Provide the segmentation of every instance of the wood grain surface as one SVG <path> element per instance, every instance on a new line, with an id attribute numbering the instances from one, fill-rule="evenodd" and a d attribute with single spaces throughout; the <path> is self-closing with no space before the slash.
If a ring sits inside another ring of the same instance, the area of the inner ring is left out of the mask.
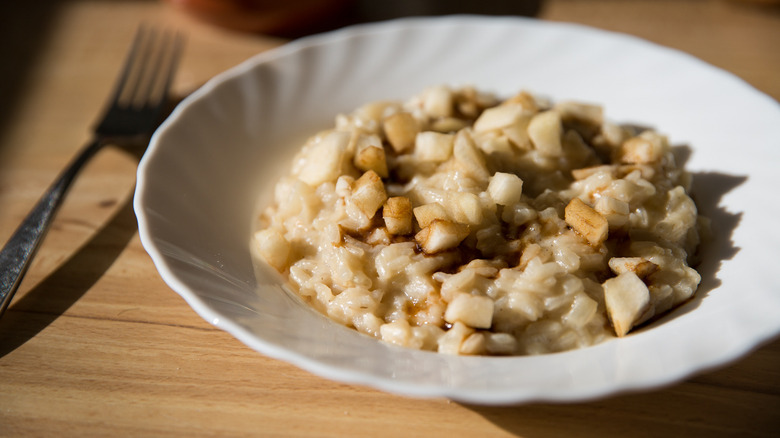
<path id="1" fill-rule="evenodd" d="M 780 340 L 771 341 L 732 364 L 655 391 L 624 394 L 585 403 L 484 407 L 461 404 L 442 399 L 418 400 L 325 380 L 282 362 L 264 357 L 199 318 L 160 278 L 139 241 L 131 202 L 139 154 L 109 148 L 99 154 L 78 179 L 13 302 L 0 323 L 0 436 L 471 436 L 521 437 L 591 436 L 777 436 L 780 431 Z M 3 3 L 0 93 L 0 243 L 5 241 L 48 185 L 89 136 L 89 128 L 102 107 L 136 27 L 143 22 L 178 28 L 188 33 L 188 43 L 175 86 L 177 95 L 185 95 L 209 78 L 259 52 L 284 43 L 282 38 L 228 31 L 197 22 L 162 1 L 47 1 Z M 575 22 L 634 35 L 690 53 L 737 75 L 776 99 L 780 98 L 780 8 L 733 1 L 548 0 L 534 10 L 540 19 Z"/>

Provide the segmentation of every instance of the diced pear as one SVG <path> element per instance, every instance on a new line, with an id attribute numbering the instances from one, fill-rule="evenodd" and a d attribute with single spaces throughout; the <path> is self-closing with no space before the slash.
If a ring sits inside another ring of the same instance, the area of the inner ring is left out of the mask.
<path id="1" fill-rule="evenodd" d="M 481 112 L 485 109 L 496 105 L 500 103 L 499 99 L 492 93 L 477 90 L 474 86 L 465 86 L 459 88 L 455 91 L 456 99 L 456 107 L 459 113 L 472 120 L 478 117 Z"/>
<path id="2" fill-rule="evenodd" d="M 653 163 L 649 163 L 645 164 L 623 164 L 616 167 L 620 175 L 628 175 L 634 172 L 638 172 L 641 177 L 642 178 L 648 181 L 652 181 L 656 173 L 656 166 L 653 165 Z"/>
<path id="3" fill-rule="evenodd" d="M 582 180 L 587 178 L 597 173 L 602 172 L 615 176 L 618 169 L 618 165 L 596 165 L 572 170 L 572 175 L 575 180 Z"/>
<path id="4" fill-rule="evenodd" d="M 494 301 L 489 297 L 473 295 L 466 293 L 460 293 L 448 305 L 444 315 L 444 320 L 452 324 L 458 321 L 466 325 L 474 328 L 489 329 L 492 324 L 494 305 Z"/>
<path id="5" fill-rule="evenodd" d="M 373 170 L 382 178 L 387 178 L 389 174 L 387 165 L 385 152 L 380 139 L 377 135 L 371 135 L 359 134 L 356 144 L 356 148 L 353 163 L 356 168 L 362 171 Z"/>
<path id="6" fill-rule="evenodd" d="M 344 154 L 350 142 L 351 133 L 343 131 L 333 131 L 324 136 L 316 143 L 312 145 L 305 159 L 305 163 L 299 168 L 296 175 L 298 178 L 311 186 L 315 187 L 325 182 L 336 180 L 342 172 L 342 167 L 344 160 Z"/>
<path id="7" fill-rule="evenodd" d="M 425 253 L 432 254 L 456 247 L 469 235 L 469 229 L 467 225 L 441 220 L 434 220 L 430 225 L 424 228 L 415 235 L 415 239 L 422 248 Z"/>
<path id="8" fill-rule="evenodd" d="M 354 183 L 355 179 L 351 176 L 347 175 L 340 175 L 336 181 L 335 188 L 335 193 L 340 197 L 345 198 L 349 196 L 352 192 L 352 187 Z"/>
<path id="9" fill-rule="evenodd" d="M 622 143 L 620 149 L 620 158 L 622 162 L 633 164 L 652 164 L 657 162 L 671 149 L 667 137 L 651 130 L 645 130 L 635 137 L 629 138 Z"/>
<path id="10" fill-rule="evenodd" d="M 663 151 L 663 146 L 658 138 L 637 136 L 627 140 L 620 146 L 620 161 L 624 163 L 637 164 L 647 164 L 656 162 L 662 157 Z"/>
<path id="11" fill-rule="evenodd" d="M 522 150 L 530 150 L 532 147 L 531 140 L 528 133 L 528 128 L 531 118 L 530 116 L 526 116 L 519 119 L 512 125 L 502 128 L 501 132 L 506 136 L 506 138 L 518 148 Z"/>
<path id="12" fill-rule="evenodd" d="M 480 355 L 485 353 L 487 343 L 485 333 L 481 332 L 475 332 L 466 337 L 461 344 L 459 348 L 458 353 L 462 355 Z"/>
<path id="13" fill-rule="evenodd" d="M 496 172 L 491 178 L 488 187 L 488 193 L 495 203 L 501 205 L 509 205 L 514 204 L 520 201 L 522 193 L 523 181 L 517 175 L 500 172 Z"/>
<path id="14" fill-rule="evenodd" d="M 469 175 L 478 181 L 487 181 L 489 177 L 485 159 L 482 153 L 476 146 L 470 134 L 465 130 L 461 130 L 456 135 L 453 147 L 453 155 L 458 166 Z"/>
<path id="15" fill-rule="evenodd" d="M 629 205 L 627 202 L 608 196 L 601 196 L 596 201 L 594 207 L 596 211 L 607 219 L 610 228 L 614 228 L 622 226 L 628 222 L 630 210 Z"/>
<path id="16" fill-rule="evenodd" d="M 397 102 L 389 101 L 373 101 L 375 102 L 370 102 L 360 107 L 355 111 L 355 115 L 365 121 L 372 121 L 377 122 L 381 121 L 384 115 L 390 111 L 394 110 L 399 105 Z"/>
<path id="17" fill-rule="evenodd" d="M 413 213 L 417 222 L 421 228 L 427 227 L 435 220 L 448 220 L 450 219 L 446 209 L 440 203 L 429 203 L 414 208 Z"/>
<path id="18" fill-rule="evenodd" d="M 560 116 L 556 111 L 545 111 L 535 115 L 528 124 L 528 134 L 533 144 L 540 154 L 550 157 L 556 157 L 562 154 L 561 138 L 562 132 L 562 126 Z"/>
<path id="19" fill-rule="evenodd" d="M 423 109 L 427 115 L 435 118 L 440 117 L 448 117 L 452 116 L 454 108 L 454 98 L 452 90 L 445 86 L 435 86 L 425 90 L 422 97 Z"/>
<path id="20" fill-rule="evenodd" d="M 399 235 L 407 234 L 412 232 L 412 207 L 410 201 L 406 196 L 390 197 L 385 203 L 383 209 L 383 218 L 387 229 L 389 233 Z"/>
<path id="21" fill-rule="evenodd" d="M 382 180 L 376 172 L 369 170 L 362 175 L 353 185 L 350 200 L 368 219 L 372 218 L 376 212 L 384 203 L 387 197 Z"/>
<path id="22" fill-rule="evenodd" d="M 479 197 L 475 194 L 467 192 L 450 192 L 447 198 L 448 201 L 444 207 L 448 212 L 449 217 L 454 221 L 462 224 L 475 225 L 479 224 L 482 220 L 482 207 Z"/>
<path id="23" fill-rule="evenodd" d="M 514 155 L 515 151 L 514 151 L 510 141 L 506 136 L 488 135 L 484 135 L 479 137 L 475 137 L 475 141 L 480 149 L 487 155 L 494 154 L 505 157 L 509 157 Z"/>
<path id="24" fill-rule="evenodd" d="M 540 105 L 532 95 L 526 91 L 521 91 L 512 97 L 503 102 L 502 105 L 521 105 L 527 113 L 532 114 L 538 112 L 540 109 Z"/>
<path id="25" fill-rule="evenodd" d="M 569 310 L 564 314 L 562 319 L 567 325 L 575 327 L 582 327 L 590 321 L 593 316 L 597 313 L 598 308 L 598 304 L 595 300 L 591 298 L 585 293 L 577 293 L 574 298 Z"/>
<path id="26" fill-rule="evenodd" d="M 438 346 L 437 350 L 439 353 L 455 355 L 460 354 L 461 346 L 468 337 L 475 332 L 473 329 L 460 322 L 455 322 L 449 330 L 446 331 L 444 335 L 440 337 L 437 341 Z"/>
<path id="27" fill-rule="evenodd" d="M 609 260 L 608 265 L 613 272 L 618 275 L 628 272 L 634 272 L 638 277 L 643 279 L 660 269 L 658 265 L 641 257 L 614 257 Z"/>
<path id="28" fill-rule="evenodd" d="M 291 248 L 290 242 L 286 240 L 284 236 L 277 230 L 269 228 L 264 230 L 259 231 L 254 234 L 255 243 L 259 253 L 269 264 L 279 271 L 283 271 L 287 266 L 287 262 Z"/>
<path id="29" fill-rule="evenodd" d="M 404 319 L 400 319 L 389 323 L 382 324 L 379 329 L 380 338 L 384 341 L 393 344 L 403 346 L 407 346 L 412 336 L 412 329 L 408 322 Z"/>
<path id="30" fill-rule="evenodd" d="M 600 128 L 604 122 L 603 113 L 603 109 L 601 106 L 587 103 L 568 101 L 563 101 L 556 104 L 554 108 L 560 115 L 562 121 L 570 121 L 582 123 L 594 128 Z"/>
<path id="31" fill-rule="evenodd" d="M 643 281 L 633 271 L 628 271 L 608 280 L 603 283 L 605 302 L 607 311 L 616 333 L 620 337 L 625 336 L 648 307 L 650 300 L 649 290 Z"/>
<path id="32" fill-rule="evenodd" d="M 606 240 L 608 232 L 608 221 L 599 213 L 578 198 L 573 198 L 565 208 L 565 221 L 570 226 L 593 246 L 597 246 L 601 244 Z"/>
<path id="33" fill-rule="evenodd" d="M 420 127 L 418 122 L 410 113 L 404 112 L 398 112 L 386 118 L 383 123 L 383 127 L 388 141 L 396 153 L 404 153 L 413 147 L 416 136 L 420 131 Z"/>
<path id="34" fill-rule="evenodd" d="M 474 131 L 478 133 L 505 128 L 514 124 L 525 115 L 526 112 L 521 104 L 506 104 L 484 110 L 474 124 Z"/>
<path id="35" fill-rule="evenodd" d="M 425 131 L 417 134 L 415 142 L 415 149 L 414 153 L 417 158 L 423 161 L 443 162 L 450 158 L 452 154 L 454 140 L 455 136 L 452 134 L 446 134 L 430 131 Z"/>

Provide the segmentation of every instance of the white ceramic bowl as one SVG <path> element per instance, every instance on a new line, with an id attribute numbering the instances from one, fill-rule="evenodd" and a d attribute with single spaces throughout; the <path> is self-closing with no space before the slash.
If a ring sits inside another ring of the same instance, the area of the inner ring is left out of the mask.
<path id="1" fill-rule="evenodd" d="M 135 206 L 141 238 L 164 280 L 205 319 L 263 354 L 285 360 L 321 376 L 411 396 L 447 397 L 465 402 L 495 404 L 548 400 L 575 401 L 623 391 L 656 387 L 737 358 L 780 332 L 780 283 L 775 279 L 780 241 L 777 166 L 780 162 L 780 106 L 737 78 L 689 56 L 635 38 L 579 26 L 515 18 L 460 17 L 409 19 L 349 28 L 300 40 L 261 54 L 213 79 L 185 100 L 157 132 L 139 168 Z M 627 337 L 580 350 L 533 357 L 455 357 L 388 346 L 327 320 L 284 292 L 282 278 L 266 268 L 255 270 L 248 246 L 257 199 L 288 166 L 287 160 L 309 134 L 332 125 L 335 115 L 376 99 L 404 99 L 433 84 L 470 85 L 507 95 L 523 88 L 555 99 L 570 98 L 602 103 L 610 120 L 647 124 L 670 136 L 672 143 L 691 146 L 688 166 L 698 177 L 694 191 L 703 212 L 713 218 L 715 240 L 705 248 L 702 285 L 695 299 L 658 322 Z"/>

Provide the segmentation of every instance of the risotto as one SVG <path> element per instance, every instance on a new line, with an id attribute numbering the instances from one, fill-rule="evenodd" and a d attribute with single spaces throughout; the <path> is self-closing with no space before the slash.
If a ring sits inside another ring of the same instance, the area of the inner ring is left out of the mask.
<path id="1" fill-rule="evenodd" d="M 372 102 L 336 118 L 334 127 L 308 139 L 294 160 L 290 173 L 276 184 L 272 205 L 263 206 L 252 244 L 256 252 L 283 275 L 302 298 L 334 321 L 392 344 L 450 354 L 513 355 L 549 353 L 588 346 L 616 336 L 626 336 L 631 329 L 679 305 L 694 295 L 701 277 L 688 263 L 699 243 L 702 220 L 688 192 L 691 177 L 677 165 L 667 138 L 654 131 L 605 122 L 601 106 L 575 102 L 551 102 L 523 91 L 505 100 L 473 88 L 438 86 L 427 89 L 404 102 Z"/>

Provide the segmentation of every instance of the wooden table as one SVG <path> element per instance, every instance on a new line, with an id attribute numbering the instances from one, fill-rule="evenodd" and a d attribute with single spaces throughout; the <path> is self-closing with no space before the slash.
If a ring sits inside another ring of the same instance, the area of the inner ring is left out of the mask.
<path id="1" fill-rule="evenodd" d="M 159 436 L 255 435 L 288 436 L 664 436 L 772 436 L 780 431 L 780 341 L 773 341 L 732 364 L 666 388 L 576 404 L 534 404 L 511 407 L 479 407 L 442 400 L 415 400 L 324 380 L 285 363 L 262 356 L 201 319 L 163 283 L 139 241 L 131 201 L 138 157 L 110 148 L 93 160 L 72 190 L 17 295 L 0 324 L 0 436 Z M 31 206 L 88 136 L 88 129 L 103 104 L 134 31 L 140 22 L 167 24 L 186 30 L 190 38 L 174 89 L 184 95 L 210 77 L 256 53 L 283 43 L 283 39 L 229 32 L 198 23 L 157 1 L 50 1 L 33 8 L 4 2 L 0 126 L 0 241 L 4 242 Z M 549 0 L 540 8 L 540 18 L 576 22 L 634 34 L 690 53 L 738 75 L 776 99 L 780 98 L 780 9 L 713 0 L 681 1 Z"/>

